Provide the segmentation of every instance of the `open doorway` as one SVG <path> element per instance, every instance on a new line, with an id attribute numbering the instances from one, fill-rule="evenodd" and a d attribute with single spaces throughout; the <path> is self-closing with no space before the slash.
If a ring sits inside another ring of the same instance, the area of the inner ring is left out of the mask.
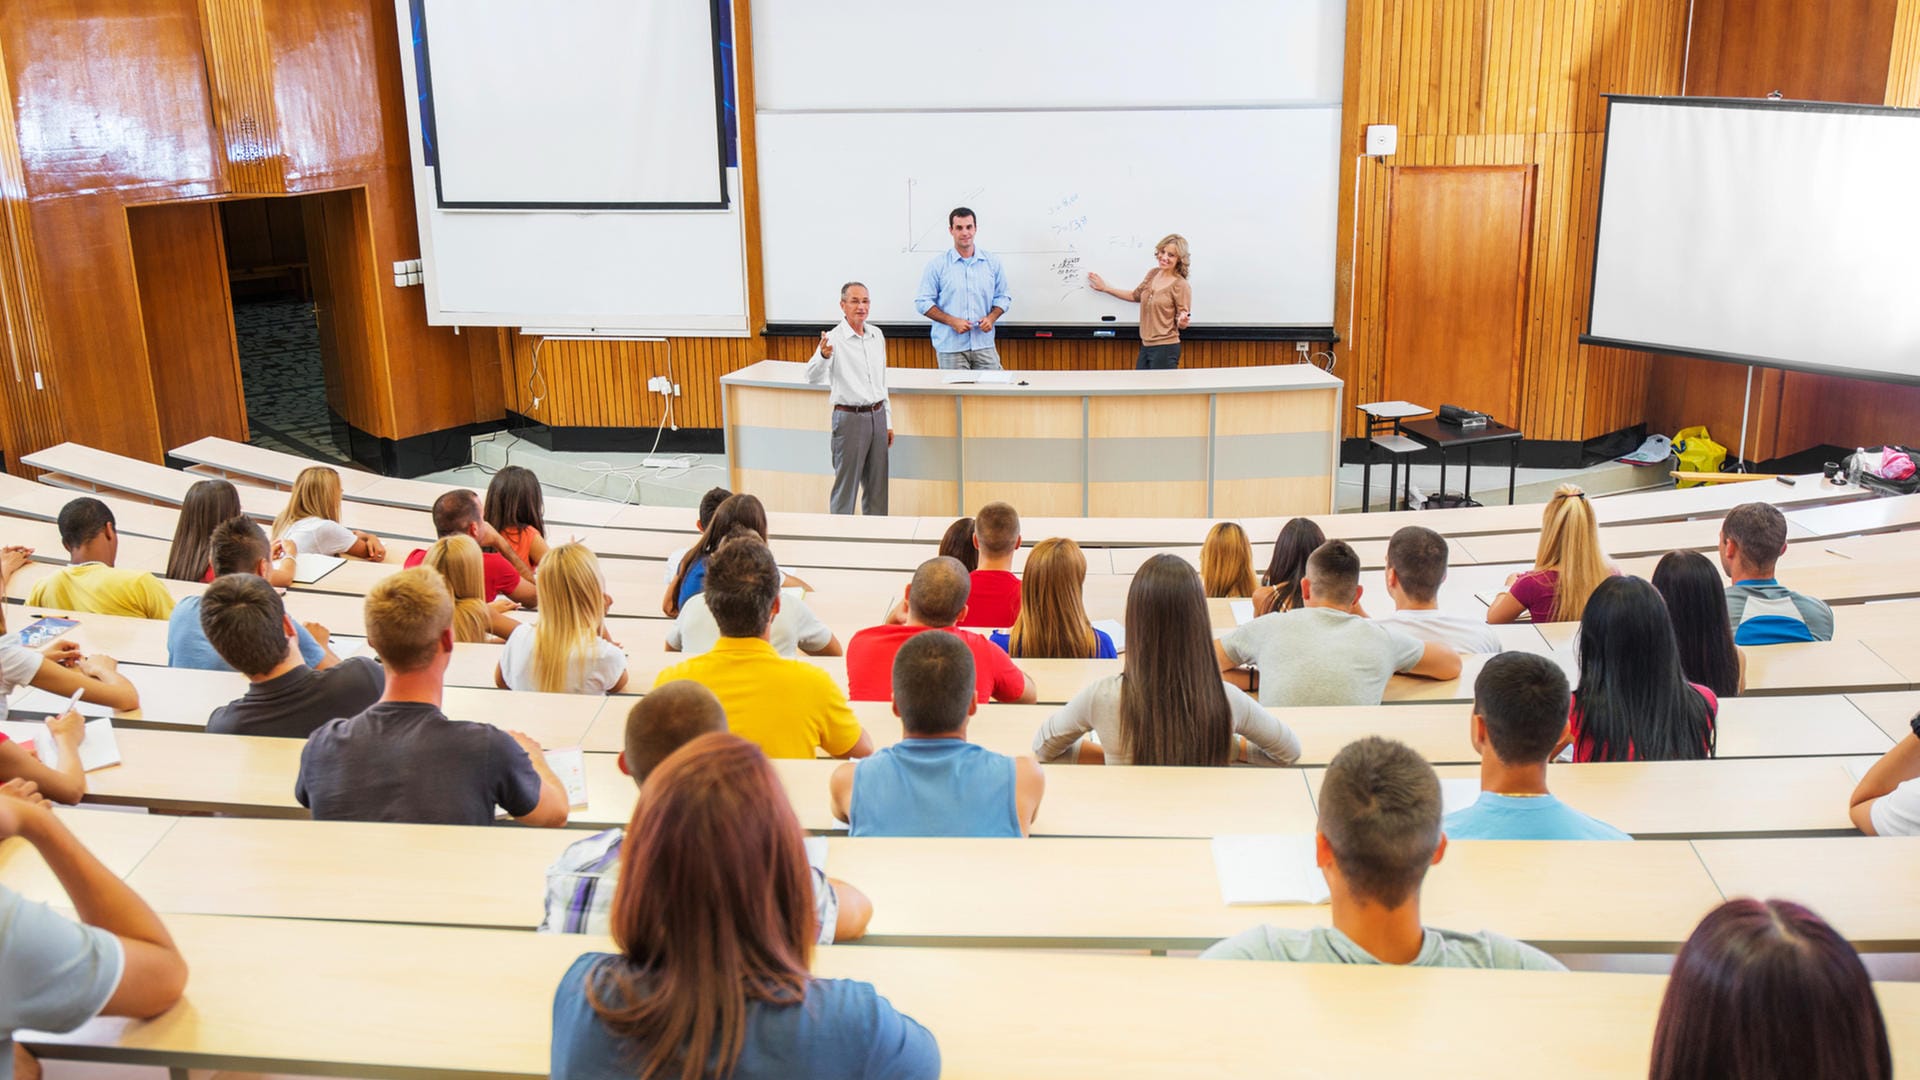
<path id="1" fill-rule="evenodd" d="M 219 207 L 249 436 L 253 444 L 298 455 L 345 464 L 350 461 L 344 447 L 337 445 L 328 409 L 325 352 L 315 309 L 315 260 L 310 257 L 306 203 L 323 195 L 269 197 L 224 201 Z"/>

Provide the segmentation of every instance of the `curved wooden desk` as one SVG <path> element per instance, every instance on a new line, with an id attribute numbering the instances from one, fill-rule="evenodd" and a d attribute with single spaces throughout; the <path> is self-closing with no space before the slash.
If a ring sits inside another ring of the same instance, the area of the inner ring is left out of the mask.
<path id="1" fill-rule="evenodd" d="M 1342 383 L 1310 364 L 1263 367 L 1130 372 L 1012 371 L 1009 384 L 948 384 L 935 369 L 891 369 L 888 374 L 892 421 L 897 434 L 890 461 L 890 508 L 900 515 L 958 515 L 991 500 L 1007 500 L 1033 516 L 1217 516 L 1327 513 L 1332 509 Z M 759 492 L 771 511 L 824 510 L 832 479 L 828 387 L 806 383 L 803 363 L 763 361 L 721 379 L 731 488 Z"/>

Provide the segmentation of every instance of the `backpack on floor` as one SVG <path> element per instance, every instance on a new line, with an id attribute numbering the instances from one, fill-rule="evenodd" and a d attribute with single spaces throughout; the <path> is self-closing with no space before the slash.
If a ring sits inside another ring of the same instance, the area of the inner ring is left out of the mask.
<path id="1" fill-rule="evenodd" d="M 1860 449 L 1845 459 L 1843 465 L 1848 481 L 1886 494 L 1910 494 L 1920 490 L 1920 451 L 1902 445 L 1887 445 Z"/>

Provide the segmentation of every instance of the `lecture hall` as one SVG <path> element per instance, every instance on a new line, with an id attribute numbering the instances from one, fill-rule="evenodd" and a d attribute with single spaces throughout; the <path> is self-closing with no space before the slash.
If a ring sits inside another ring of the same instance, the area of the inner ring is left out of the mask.
<path id="1" fill-rule="evenodd" d="M 0 1080 L 253 1080 L 257 1078 L 1607 1077 L 1878 1080 L 1920 1072 L 1920 148 L 1920 0 L 978 0 L 962 8 L 872 0 L 9 0 L 0 4 L 0 1056 Z"/>

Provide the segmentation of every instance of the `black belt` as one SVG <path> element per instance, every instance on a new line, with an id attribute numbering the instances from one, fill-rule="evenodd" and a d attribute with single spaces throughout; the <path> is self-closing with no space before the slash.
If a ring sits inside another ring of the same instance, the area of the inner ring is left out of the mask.
<path id="1" fill-rule="evenodd" d="M 885 406 L 886 402 L 877 402 L 869 405 L 856 405 L 836 404 L 832 407 L 837 411 L 842 411 L 856 413 L 866 413 L 881 409 Z"/>

